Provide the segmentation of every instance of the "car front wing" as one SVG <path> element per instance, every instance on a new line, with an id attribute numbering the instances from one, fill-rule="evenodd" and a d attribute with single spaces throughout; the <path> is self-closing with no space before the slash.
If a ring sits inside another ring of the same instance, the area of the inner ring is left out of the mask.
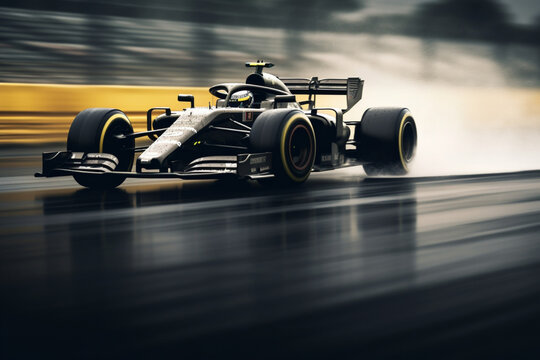
<path id="1" fill-rule="evenodd" d="M 195 159 L 181 172 L 146 171 L 134 172 L 128 172 L 114 171 L 119 161 L 114 155 L 105 153 L 89 153 L 65 151 L 59 152 L 50 152 L 42 154 L 42 173 L 35 173 L 35 177 L 50 177 L 80 174 L 85 174 L 103 176 L 122 176 L 132 178 L 170 178 L 193 179 L 206 179 L 235 177 L 240 178 L 256 178 L 272 176 L 272 153 L 268 152 L 262 153 L 247 153 L 234 156 L 211 156 Z"/>

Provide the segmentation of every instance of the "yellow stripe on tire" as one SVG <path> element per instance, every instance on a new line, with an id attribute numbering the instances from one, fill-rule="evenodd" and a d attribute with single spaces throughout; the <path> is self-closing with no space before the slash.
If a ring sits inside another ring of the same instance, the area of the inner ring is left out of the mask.
<path id="1" fill-rule="evenodd" d="M 294 175 L 290 169 L 288 165 L 285 153 L 286 137 L 288 131 L 292 123 L 297 119 L 304 119 L 307 123 L 313 134 L 315 134 L 311 123 L 303 113 L 296 113 L 288 119 L 281 133 L 280 150 L 281 160 L 285 171 L 289 178 L 295 182 L 302 182 L 307 179 L 311 171 L 311 167 L 306 175 L 300 178 Z M 316 140 L 313 136 L 313 146 L 316 150 Z"/>
<path id="2" fill-rule="evenodd" d="M 131 127 L 131 123 L 127 117 L 124 113 L 117 113 L 113 115 L 106 121 L 106 122 L 101 132 L 99 147 L 99 153 L 103 153 L 104 151 L 104 141 L 105 135 L 108 129 L 108 128 L 113 121 L 120 118 L 127 122 L 130 127 Z M 133 156 L 132 156 L 127 167 L 127 171 L 131 171 L 133 164 L 134 159 Z"/>
<path id="3" fill-rule="evenodd" d="M 131 124 L 125 114 L 121 113 L 119 113 L 112 115 L 106 122 L 101 133 L 99 147 L 99 151 L 100 153 L 104 152 L 103 149 L 105 135 L 109 126 L 114 120 L 119 118 L 124 119 L 131 127 Z"/>
<path id="4" fill-rule="evenodd" d="M 408 171 L 408 168 L 407 163 L 404 156 L 402 146 L 402 141 L 403 131 L 406 119 L 410 117 L 412 117 L 410 112 L 406 111 L 400 123 L 398 139 L 398 144 L 399 154 L 401 162 L 402 165 L 405 170 Z"/>

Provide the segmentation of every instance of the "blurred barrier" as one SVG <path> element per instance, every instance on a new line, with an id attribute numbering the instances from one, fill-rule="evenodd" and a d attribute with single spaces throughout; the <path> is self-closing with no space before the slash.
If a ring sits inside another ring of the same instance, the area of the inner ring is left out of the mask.
<path id="1" fill-rule="evenodd" d="M 0 83 L 0 146 L 19 144 L 23 145 L 53 143 L 64 143 L 72 120 L 79 111 L 91 107 L 106 107 L 122 109 L 132 121 L 135 130 L 141 131 L 146 129 L 146 112 L 150 107 L 164 106 L 176 110 L 184 108 L 188 103 L 178 103 L 177 98 L 178 93 L 194 94 L 195 98 L 195 106 L 208 106 L 209 102 L 214 103 L 216 99 L 210 95 L 207 88 L 191 87 L 178 88 L 174 87 L 72 85 L 23 84 Z M 492 128 L 514 126 L 537 129 L 540 121 L 540 89 L 503 88 L 451 87 L 446 87 L 430 97 L 424 94 L 422 102 L 429 103 L 435 102 L 438 109 L 450 104 L 460 109 L 464 121 L 481 127 L 487 125 Z M 318 106 L 345 106 L 343 97 L 321 97 L 318 102 Z M 352 111 L 347 117 L 361 118 L 360 106 L 356 112 Z"/>
<path id="2" fill-rule="evenodd" d="M 179 103 L 176 96 L 180 93 L 195 95 L 195 106 L 206 106 L 216 100 L 209 93 L 207 88 L 188 88 L 133 86 L 64 85 L 40 84 L 22 84 L 0 83 L 0 145 L 23 144 L 59 143 L 65 142 L 71 121 L 77 113 L 86 108 L 95 107 L 104 107 L 117 108 L 125 112 L 132 122 L 135 129 L 139 131 L 146 129 L 146 112 L 149 108 L 159 106 L 170 107 L 174 110 L 184 108 L 188 103 Z"/>

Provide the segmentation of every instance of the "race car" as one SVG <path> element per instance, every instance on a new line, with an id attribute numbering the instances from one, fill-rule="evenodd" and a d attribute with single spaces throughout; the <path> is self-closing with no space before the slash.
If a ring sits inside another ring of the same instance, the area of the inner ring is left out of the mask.
<path id="1" fill-rule="evenodd" d="M 169 108 L 157 107 L 147 110 L 147 131 L 135 132 L 127 116 L 119 109 L 95 108 L 83 110 L 73 120 L 67 138 L 67 151 L 42 153 L 42 173 L 35 173 L 38 178 L 71 175 L 82 186 L 93 188 L 114 188 L 128 178 L 178 178 L 182 179 L 233 178 L 259 180 L 263 183 L 299 184 L 307 180 L 311 172 L 326 171 L 348 166 L 362 165 L 367 175 L 405 175 L 414 157 L 417 141 L 417 131 L 414 119 L 407 108 L 368 108 L 358 121 L 344 121 L 343 117 L 362 97 L 364 81 L 355 76 L 346 79 L 292 78 L 280 78 L 262 70 L 272 67 L 272 63 L 259 60 L 245 64 L 254 70 L 243 83 L 224 83 L 210 87 L 209 92 L 218 99 L 209 107 L 194 107 L 194 95 L 178 95 L 179 102 L 189 102 L 190 106 L 180 111 L 173 111 Z M 316 95 L 346 95 L 347 108 L 324 108 L 316 106 Z M 135 138 L 148 137 L 153 141 L 147 146 L 135 147 Z M 304 100 L 298 101 L 296 95 L 302 96 Z"/>

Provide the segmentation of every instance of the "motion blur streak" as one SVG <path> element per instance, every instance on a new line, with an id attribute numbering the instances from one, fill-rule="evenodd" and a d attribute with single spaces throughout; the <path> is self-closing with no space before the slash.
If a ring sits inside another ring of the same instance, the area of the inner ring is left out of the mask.
<path id="1" fill-rule="evenodd" d="M 172 351 L 180 356 L 218 356 L 225 353 L 270 358 L 297 354 L 312 357 L 372 355 L 385 358 L 410 353 L 449 358 L 468 354 L 471 338 L 478 354 L 493 355 L 526 354 L 536 354 L 539 349 L 534 340 L 540 317 L 537 277 L 540 273 L 540 172 L 408 179 L 362 179 L 352 167 L 330 175 L 317 173 L 302 187 L 291 190 L 263 188 L 254 183 L 200 182 L 168 182 L 139 186 L 133 181 L 124 188 L 106 192 L 83 190 L 54 190 L 41 181 L 33 191 L 0 192 L 2 325 L 4 354 L 28 356 L 47 354 L 77 357 L 148 356 Z M 22 346 L 30 341 L 35 347 Z"/>
<path id="2" fill-rule="evenodd" d="M 102 107 L 119 108 L 127 114 L 136 131 L 146 130 L 146 112 L 149 108 L 157 106 L 167 106 L 177 111 L 187 104 L 178 103 L 177 98 L 178 93 L 186 93 L 195 95 L 196 106 L 207 106 L 215 101 L 206 88 L 133 86 L 60 85 L 48 84 L 0 84 L 0 98 L 4 101 L 0 102 L 0 146 L 19 144 L 30 144 L 41 145 L 49 143 L 64 143 L 72 120 L 83 109 L 93 107 Z"/>

